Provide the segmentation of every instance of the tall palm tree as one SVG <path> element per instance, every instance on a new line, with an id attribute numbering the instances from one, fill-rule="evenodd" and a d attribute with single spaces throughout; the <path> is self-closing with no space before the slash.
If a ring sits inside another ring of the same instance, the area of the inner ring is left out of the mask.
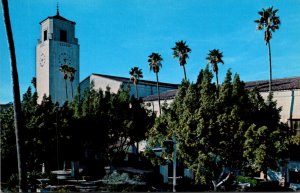
<path id="1" fill-rule="evenodd" d="M 73 91 L 73 82 L 75 77 L 76 69 L 75 68 L 70 66 L 71 67 L 68 67 L 69 78 L 71 86 L 72 96 L 73 99 L 73 94 L 74 96 Z"/>
<path id="2" fill-rule="evenodd" d="M 154 72 L 156 74 L 157 86 L 158 99 L 159 109 L 160 115 L 161 113 L 160 96 L 159 86 L 159 82 L 158 75 L 159 71 L 162 66 L 161 61 L 163 60 L 160 54 L 156 53 L 152 53 L 152 54 L 148 56 L 148 61 L 150 68 L 150 70 Z"/>
<path id="3" fill-rule="evenodd" d="M 17 157 L 18 167 L 19 190 L 19 192 L 27 192 L 27 177 L 26 170 L 25 161 L 22 149 L 24 143 L 23 142 L 23 138 L 22 138 L 24 134 L 24 130 L 21 118 L 21 106 L 20 93 L 18 75 L 15 50 L 13 36 L 10 19 L 8 3 L 7 0 L 2 0 L 2 5 L 5 25 L 9 48 L 10 57 L 11 61 L 11 72 L 13 89 L 14 111 L 15 132 L 16 140 Z"/>
<path id="4" fill-rule="evenodd" d="M 216 77 L 217 97 L 218 95 L 218 89 L 219 85 L 218 76 L 218 64 L 220 63 L 224 64 L 223 59 L 222 61 L 223 53 L 221 52 L 217 49 L 212 49 L 214 50 L 209 50 L 208 57 L 206 59 L 208 60 L 208 64 L 211 64 L 214 72 L 215 72 L 216 76 Z"/>
<path id="5" fill-rule="evenodd" d="M 270 7 L 266 9 L 262 9 L 262 11 L 259 11 L 258 14 L 260 15 L 260 19 L 253 22 L 257 23 L 257 30 L 261 30 L 265 29 L 264 35 L 264 39 L 268 47 L 269 61 L 269 77 L 270 75 L 269 84 L 269 92 L 272 92 L 272 67 L 271 52 L 270 41 L 272 37 L 272 32 L 274 32 L 279 29 L 280 21 L 279 17 L 275 15 L 278 11 L 278 9 L 274 10 L 273 11 L 273 7 Z"/>
<path id="6" fill-rule="evenodd" d="M 189 56 L 188 55 L 189 52 L 190 54 L 191 50 L 188 46 L 187 44 L 186 46 L 186 42 L 185 42 L 181 40 L 181 41 L 176 42 L 176 44 L 174 48 L 172 48 L 173 52 L 173 57 L 175 58 L 179 58 L 179 62 L 180 66 L 182 66 L 184 70 L 184 77 L 186 81 L 187 79 L 186 74 L 185 63 L 186 65 L 186 60 Z"/>
<path id="7" fill-rule="evenodd" d="M 66 98 L 68 100 L 67 84 L 67 83 L 69 68 L 69 66 L 65 64 L 61 65 L 61 66 L 59 70 L 61 70 L 59 71 L 63 73 L 64 77 L 63 77 L 65 82 L 65 86 Z"/>
<path id="8" fill-rule="evenodd" d="M 142 71 L 142 70 L 137 67 L 133 67 L 135 68 L 131 68 L 131 71 L 129 73 L 131 77 L 130 78 L 131 82 L 132 80 L 134 85 L 135 85 L 136 93 L 136 97 L 138 100 L 138 90 L 137 85 L 140 78 L 143 78 Z"/>

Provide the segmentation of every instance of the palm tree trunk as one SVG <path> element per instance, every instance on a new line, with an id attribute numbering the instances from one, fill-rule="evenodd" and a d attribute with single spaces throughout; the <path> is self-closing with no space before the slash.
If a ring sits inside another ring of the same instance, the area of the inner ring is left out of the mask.
<path id="1" fill-rule="evenodd" d="M 184 72 L 184 76 L 185 80 L 187 80 L 186 73 L 185 65 L 183 65 Z"/>
<path id="2" fill-rule="evenodd" d="M 160 101 L 160 97 L 159 84 L 158 73 L 156 73 L 157 85 L 157 90 L 158 98 L 159 112 L 161 116 L 161 108 Z"/>
<path id="3" fill-rule="evenodd" d="M 136 142 L 136 153 L 139 157 L 139 142 Z"/>
<path id="4" fill-rule="evenodd" d="M 17 154 L 18 168 L 19 188 L 19 192 L 27 192 L 27 188 L 26 169 L 24 157 L 22 150 L 23 144 L 24 144 L 22 140 L 23 133 L 23 129 L 21 117 L 21 106 L 20 93 L 18 75 L 15 50 L 13 37 L 10 20 L 8 4 L 7 0 L 2 0 L 2 4 L 4 17 L 4 21 L 6 29 L 10 55 L 11 61 L 11 72 L 13 89 L 14 107 L 14 114 L 15 130 L 16 142 Z"/>
<path id="5" fill-rule="evenodd" d="M 65 78 L 65 85 L 66 97 L 67 101 L 68 100 L 68 96 L 67 87 L 67 83 Z"/>
<path id="6" fill-rule="evenodd" d="M 71 86 L 72 96 L 72 100 L 73 98 L 73 81 L 71 81 Z"/>
<path id="7" fill-rule="evenodd" d="M 136 93 L 136 97 L 138 100 L 138 89 L 137 84 L 135 84 Z"/>
<path id="8" fill-rule="evenodd" d="M 269 61 L 269 77 L 270 75 L 269 80 L 269 93 L 273 92 L 272 91 L 272 64 L 271 55 L 271 51 L 270 42 L 268 42 L 268 47 Z"/>
<path id="9" fill-rule="evenodd" d="M 216 84 L 217 82 L 216 87 L 216 92 L 218 98 L 219 96 L 219 84 L 218 75 L 218 71 L 216 71 Z"/>

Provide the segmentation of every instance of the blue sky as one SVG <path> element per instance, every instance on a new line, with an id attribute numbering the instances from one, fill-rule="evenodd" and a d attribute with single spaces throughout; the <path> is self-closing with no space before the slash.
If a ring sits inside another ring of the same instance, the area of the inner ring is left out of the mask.
<path id="1" fill-rule="evenodd" d="M 265 80 L 269 78 L 268 56 L 267 47 L 263 41 L 263 31 L 256 31 L 256 25 L 253 21 L 259 18 L 257 12 L 264 8 L 271 6 L 279 10 L 278 14 L 282 23 L 279 30 L 274 34 L 271 42 L 273 66 L 273 78 L 300 76 L 300 0 L 290 0 L 286 1 L 248 0 L 239 1 L 235 0 L 124 0 L 42 0 L 17 0 L 9 1 L 10 13 L 15 42 L 21 92 L 23 94 L 31 84 L 31 80 L 35 75 L 35 48 L 40 31 L 39 22 L 48 17 L 56 14 L 56 3 L 59 1 L 60 15 L 68 19 L 76 22 L 76 36 L 79 40 L 80 48 L 80 81 L 92 73 L 106 74 L 125 77 L 129 77 L 129 71 L 131 67 L 137 66 L 143 70 L 144 80 L 155 80 L 155 76 L 149 69 L 147 58 L 153 52 L 159 52 L 163 58 L 163 66 L 159 74 L 160 82 L 180 83 L 183 77 L 183 71 L 177 60 L 172 57 L 172 48 L 177 40 L 185 40 L 192 50 L 186 66 L 188 80 L 196 81 L 199 71 L 207 65 L 206 57 L 209 51 L 216 48 L 223 52 L 225 64 L 219 67 L 219 80 L 223 81 L 226 71 L 230 68 L 233 73 L 238 73 L 243 81 L 260 80 Z M 0 27 L 0 103 L 6 103 L 12 101 L 12 91 L 10 71 L 10 63 L 2 14 L 1 12 Z"/>

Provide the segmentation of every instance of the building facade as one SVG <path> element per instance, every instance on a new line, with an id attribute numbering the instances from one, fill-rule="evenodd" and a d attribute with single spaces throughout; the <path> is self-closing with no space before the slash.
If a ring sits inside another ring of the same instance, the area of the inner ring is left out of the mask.
<path id="1" fill-rule="evenodd" d="M 295 133 L 300 134 L 300 77 L 295 77 L 291 78 L 274 79 L 272 82 L 273 99 L 277 102 L 277 108 L 281 108 L 280 116 L 281 116 L 280 121 L 289 125 L 295 132 Z M 245 88 L 249 90 L 257 88 L 262 96 L 266 100 L 269 94 L 268 89 L 269 80 L 264 80 L 262 81 L 255 81 L 245 82 Z M 143 98 L 144 102 L 152 109 L 155 111 L 158 111 L 158 99 L 156 93 Z M 177 90 L 169 90 L 169 91 L 161 93 L 161 103 L 165 103 L 169 104 L 173 101 L 176 95 Z"/>
<path id="2" fill-rule="evenodd" d="M 36 46 L 36 75 L 38 99 L 38 103 L 41 103 L 44 95 L 51 96 L 53 102 L 58 102 L 62 105 L 67 100 L 72 100 L 72 87 L 76 92 L 76 89 L 79 85 L 79 47 L 78 40 L 75 36 L 75 22 L 66 19 L 59 15 L 59 10 L 57 10 L 57 15 L 49 17 L 40 22 L 40 37 Z M 67 65 L 74 68 L 76 71 L 74 75 L 74 79 L 71 84 L 69 78 L 64 79 L 64 74 L 60 71 L 61 65 Z"/>
<path id="3" fill-rule="evenodd" d="M 91 88 L 93 84 L 93 89 L 97 90 L 101 89 L 101 90 L 105 91 L 107 87 L 109 87 L 111 92 L 113 93 L 117 93 L 120 88 L 123 87 L 128 88 L 130 93 L 129 92 L 130 96 L 135 96 L 136 90 L 135 86 L 129 78 L 114 76 L 99 74 L 91 74 L 91 75 L 84 79 L 80 84 L 80 91 L 81 95 L 83 94 L 85 90 Z M 138 84 L 137 85 L 139 97 L 145 97 L 151 95 L 157 94 L 157 85 L 155 81 L 139 80 Z M 165 92 L 171 90 L 177 89 L 179 85 L 175 84 L 165 83 L 160 82 L 159 84 L 159 88 L 160 92 Z"/>

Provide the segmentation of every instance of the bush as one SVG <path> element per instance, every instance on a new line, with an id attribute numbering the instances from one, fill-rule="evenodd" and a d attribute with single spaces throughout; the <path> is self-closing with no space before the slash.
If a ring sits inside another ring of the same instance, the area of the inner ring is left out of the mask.
<path id="1" fill-rule="evenodd" d="M 18 175 L 16 174 L 12 174 L 6 184 L 1 184 L 2 188 L 1 186 L 1 192 L 10 192 L 8 191 L 14 192 L 18 192 Z"/>
<path id="2" fill-rule="evenodd" d="M 148 190 L 145 181 L 144 176 L 143 176 L 136 174 L 131 174 L 124 172 L 119 173 L 116 171 L 114 171 L 114 172 L 108 175 L 104 176 L 103 180 L 105 180 L 103 183 L 106 188 L 110 191 L 115 192 L 130 192 L 135 191 L 133 192 L 140 191 L 144 192 Z"/>
<path id="3" fill-rule="evenodd" d="M 250 183 L 251 187 L 256 187 L 258 184 L 257 180 L 250 177 L 242 176 L 236 176 L 236 181 L 239 183 Z"/>

